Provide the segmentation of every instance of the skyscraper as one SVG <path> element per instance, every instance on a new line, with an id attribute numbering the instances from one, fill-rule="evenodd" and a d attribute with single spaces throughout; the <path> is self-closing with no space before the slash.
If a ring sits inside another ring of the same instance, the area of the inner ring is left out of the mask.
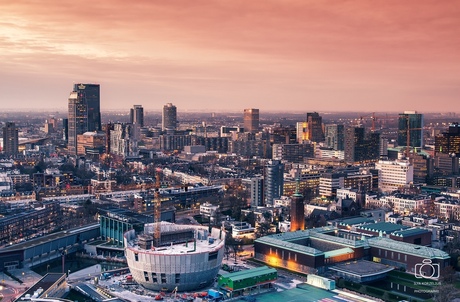
<path id="1" fill-rule="evenodd" d="M 247 132 L 257 132 L 259 129 L 259 109 L 244 109 L 244 131 Z"/>
<path id="2" fill-rule="evenodd" d="M 451 123 L 449 126 L 448 131 L 438 135 L 435 138 L 435 152 L 436 154 L 440 153 L 449 154 L 455 153 L 457 157 L 460 157 L 460 125 L 457 123 Z"/>
<path id="3" fill-rule="evenodd" d="M 307 122 L 309 134 L 309 140 L 313 141 L 314 142 L 323 142 L 324 140 L 324 135 L 322 121 L 322 117 L 316 112 L 312 112 L 314 113 L 307 113 Z"/>
<path id="4" fill-rule="evenodd" d="M 297 139 L 298 143 L 302 143 L 306 141 L 319 142 L 324 142 L 324 134 L 322 122 L 322 117 L 316 112 L 311 113 L 307 113 L 306 120 L 303 122 L 297 122 Z"/>
<path id="5" fill-rule="evenodd" d="M 134 105 L 133 108 L 130 109 L 130 123 L 133 124 L 139 125 L 139 127 L 144 127 L 144 111 L 142 105 Z"/>
<path id="6" fill-rule="evenodd" d="M 283 194 L 284 176 L 284 165 L 278 160 L 271 160 L 267 162 L 264 168 L 264 197 L 266 206 L 272 206 L 275 198 L 279 198 Z"/>
<path id="7" fill-rule="evenodd" d="M 378 160 L 380 155 L 380 133 L 376 132 L 365 133 L 365 129 L 362 127 L 348 127 L 345 129 L 344 140 L 344 158 L 347 163 L 363 162 L 367 162 L 374 161 Z"/>
<path id="8" fill-rule="evenodd" d="M 415 111 L 406 111 L 403 113 L 399 114 L 398 129 L 398 146 L 407 146 L 407 136 L 409 133 L 409 146 L 415 148 L 421 148 L 423 145 L 423 115 L 419 114 Z"/>
<path id="9" fill-rule="evenodd" d="M 335 150 L 339 150 L 343 151 L 344 149 L 344 125 L 332 124 L 327 124 L 329 125 L 325 125 L 325 139 L 326 147 L 331 148 Z"/>
<path id="10" fill-rule="evenodd" d="M 4 154 L 10 156 L 14 156 L 18 154 L 18 130 L 14 122 L 7 122 L 4 128 L 3 129 L 3 150 Z"/>
<path id="11" fill-rule="evenodd" d="M 168 103 L 163 107 L 162 116 L 162 129 L 163 131 L 168 130 L 176 130 L 177 124 L 177 108 L 172 103 Z"/>
<path id="12" fill-rule="evenodd" d="M 74 84 L 74 88 L 69 97 L 68 102 L 68 148 L 70 154 L 77 154 L 77 135 L 90 131 L 101 131 L 100 98 L 100 84 Z"/>

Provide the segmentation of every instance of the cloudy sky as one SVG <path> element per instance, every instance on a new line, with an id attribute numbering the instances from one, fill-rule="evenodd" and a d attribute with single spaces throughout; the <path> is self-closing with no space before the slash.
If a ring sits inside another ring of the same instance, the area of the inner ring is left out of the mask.
<path id="1" fill-rule="evenodd" d="M 386 111 L 417 110 L 421 112 L 459 111 L 460 98 L 460 0 L 329 0 L 157 0 L 81 0 L 77 1 L 57 0 L 0 0 L 0 104 L 3 109 L 48 109 L 65 110 L 73 83 L 101 83 L 101 110 L 128 109 L 135 104 L 142 104 L 146 110 L 160 110 L 165 103 L 172 102 L 181 111 L 241 111 L 245 108 L 258 108 L 262 111 Z"/>

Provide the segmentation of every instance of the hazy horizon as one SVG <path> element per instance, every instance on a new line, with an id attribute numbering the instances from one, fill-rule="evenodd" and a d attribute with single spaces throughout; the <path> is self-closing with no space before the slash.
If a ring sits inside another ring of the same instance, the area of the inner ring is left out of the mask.
<path id="1" fill-rule="evenodd" d="M 97 83 L 101 85 L 101 111 L 128 110 L 135 104 L 140 104 L 148 111 L 158 111 L 168 102 L 175 104 L 180 111 L 239 112 L 246 108 L 258 108 L 267 112 L 347 112 L 401 112 L 405 110 L 424 112 L 452 112 L 460 97 L 460 5 L 455 1 L 414 0 L 356 1 L 240 1 L 167 1 L 141 0 L 130 2 L 116 0 L 87 1 L 68 1 L 46 0 L 35 2 L 18 0 L 0 3 L 0 57 L 2 61 L 0 104 L 4 110 L 54 109 L 65 110 L 74 83 Z"/>

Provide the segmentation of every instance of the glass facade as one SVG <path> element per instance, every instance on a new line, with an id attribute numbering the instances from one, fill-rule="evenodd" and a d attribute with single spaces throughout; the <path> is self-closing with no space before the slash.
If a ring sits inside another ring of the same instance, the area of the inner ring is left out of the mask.
<path id="1" fill-rule="evenodd" d="M 398 127 L 398 146 L 407 146 L 407 137 L 409 133 L 409 143 L 410 147 L 419 148 L 423 147 L 423 115 L 415 112 L 406 112 L 399 114 Z"/>
<path id="2" fill-rule="evenodd" d="M 77 150 L 77 135 L 90 131 L 101 131 L 100 100 L 100 85 L 96 84 L 75 84 L 74 88 L 69 97 L 68 104 L 68 149 L 71 154 L 76 154 Z"/>

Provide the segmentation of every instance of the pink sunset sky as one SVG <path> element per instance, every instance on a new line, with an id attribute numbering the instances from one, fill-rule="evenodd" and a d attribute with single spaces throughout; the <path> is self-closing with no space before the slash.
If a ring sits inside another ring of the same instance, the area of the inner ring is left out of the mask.
<path id="1" fill-rule="evenodd" d="M 181 111 L 241 111 L 245 108 L 258 108 L 262 111 L 388 111 L 417 110 L 421 112 L 459 111 L 460 97 L 460 0 L 358 0 L 354 1 L 292 0 L 206 0 L 161 0 L 94 0 L 90 1 L 44 0 L 38 1 L 0 0 L 0 104 L 3 109 L 43 109 L 66 110 L 68 97 L 74 83 L 101 83 L 101 110 L 127 109 L 138 103 L 148 110 L 159 111 L 165 103 L 172 102 Z"/>

